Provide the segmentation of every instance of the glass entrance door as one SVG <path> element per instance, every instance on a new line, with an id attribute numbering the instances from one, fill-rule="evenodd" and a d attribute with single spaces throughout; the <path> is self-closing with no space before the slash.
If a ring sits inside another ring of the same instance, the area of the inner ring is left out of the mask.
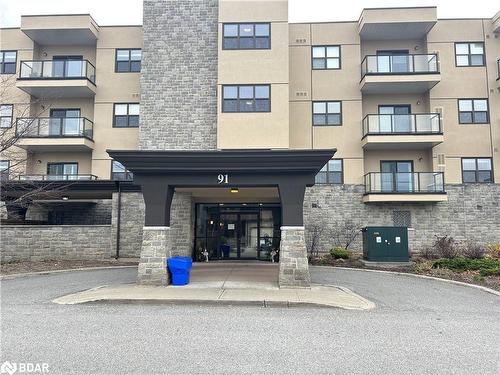
<path id="1" fill-rule="evenodd" d="M 220 244 L 220 253 L 223 258 L 251 258 L 256 259 L 258 256 L 258 238 L 259 222 L 258 213 L 220 213 L 220 234 L 219 238 Z"/>

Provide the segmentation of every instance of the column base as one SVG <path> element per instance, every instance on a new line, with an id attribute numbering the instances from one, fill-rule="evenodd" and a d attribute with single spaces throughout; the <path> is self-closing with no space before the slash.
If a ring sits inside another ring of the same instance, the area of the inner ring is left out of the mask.
<path id="1" fill-rule="evenodd" d="M 170 256 L 170 227 L 143 227 L 143 237 L 139 264 L 138 267 L 138 274 L 137 283 L 143 285 L 168 285 L 170 281 L 169 274 L 167 271 L 167 266 L 166 261 Z"/>
<path id="2" fill-rule="evenodd" d="M 279 272 L 279 288 L 307 288 L 311 285 L 310 277 L 305 239 L 305 228 L 302 226 L 283 226 L 281 229 Z"/>

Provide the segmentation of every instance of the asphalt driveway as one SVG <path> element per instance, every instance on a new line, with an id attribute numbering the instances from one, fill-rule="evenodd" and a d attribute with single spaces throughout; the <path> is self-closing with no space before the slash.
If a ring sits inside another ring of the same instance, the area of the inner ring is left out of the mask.
<path id="1" fill-rule="evenodd" d="M 472 288 L 406 276 L 314 267 L 311 274 L 314 282 L 345 286 L 377 304 L 377 308 L 370 311 L 354 311 L 320 308 L 267 308 L 255 307 L 116 304 L 56 305 L 49 301 L 59 296 L 101 285 L 135 282 L 136 269 L 120 269 L 72 272 L 1 281 L 1 320 L 2 342 L 0 362 L 48 362 L 50 374 L 277 374 L 285 373 L 342 374 L 498 374 L 500 370 L 500 297 Z"/>

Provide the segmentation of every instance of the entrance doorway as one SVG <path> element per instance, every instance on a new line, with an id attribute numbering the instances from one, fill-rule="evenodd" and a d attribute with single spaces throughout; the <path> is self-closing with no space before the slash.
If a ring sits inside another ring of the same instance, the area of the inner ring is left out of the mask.
<path id="1" fill-rule="evenodd" d="M 201 261 L 205 260 L 203 253 L 207 251 L 211 260 L 222 259 L 227 260 L 271 260 L 271 251 L 279 249 L 281 218 L 281 210 L 278 204 L 247 204 L 197 204 L 196 211 L 195 245 L 193 259 Z"/>

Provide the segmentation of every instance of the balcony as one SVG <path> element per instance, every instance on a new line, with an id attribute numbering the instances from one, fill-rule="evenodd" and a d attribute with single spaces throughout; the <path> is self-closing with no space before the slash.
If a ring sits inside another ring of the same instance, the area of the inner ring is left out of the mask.
<path id="1" fill-rule="evenodd" d="M 97 176 L 90 174 L 63 174 L 59 175 L 35 174 L 27 174 L 25 175 L 19 175 L 16 179 L 20 181 L 85 181 L 98 180 Z"/>
<path id="2" fill-rule="evenodd" d="M 399 173 L 371 172 L 364 175 L 365 193 L 363 197 L 363 202 L 367 203 L 378 202 L 439 202 L 448 200 L 444 187 L 444 176 L 443 172 L 409 172 Z"/>
<path id="3" fill-rule="evenodd" d="M 421 39 L 425 38 L 430 29 L 437 23 L 437 16 L 436 7 L 396 7 L 394 8 L 371 8 L 363 9 L 358 22 L 358 28 L 361 39 L 366 40 L 372 40 Z"/>
<path id="4" fill-rule="evenodd" d="M 96 88 L 95 81 L 95 67 L 88 60 L 39 60 L 35 61 L 21 61 L 19 78 L 17 79 L 16 86 L 31 95 L 37 97 L 50 98 L 73 97 L 71 98 L 90 97 L 95 95 Z"/>
<path id="5" fill-rule="evenodd" d="M 428 114 L 369 114 L 363 119 L 362 140 L 362 148 L 367 149 L 422 149 L 434 147 L 444 141 L 441 121 L 439 113 L 430 113 Z"/>
<path id="6" fill-rule="evenodd" d="M 500 89 L 500 59 L 498 59 L 497 62 L 497 77 L 496 81 L 497 83 L 497 87 L 499 87 Z"/>
<path id="7" fill-rule="evenodd" d="M 18 118 L 16 122 L 16 133 L 19 138 L 18 146 L 30 151 L 90 151 L 94 149 L 93 134 L 93 122 L 84 117 L 70 117 L 64 118 L 46 117 L 40 118 Z"/>
<path id="8" fill-rule="evenodd" d="M 360 90 L 366 94 L 387 94 L 410 93 L 416 93 L 420 94 L 426 92 L 440 82 L 440 76 L 438 58 L 438 54 L 412 54 L 408 55 L 367 55 L 363 60 L 361 66 L 361 75 Z"/>

